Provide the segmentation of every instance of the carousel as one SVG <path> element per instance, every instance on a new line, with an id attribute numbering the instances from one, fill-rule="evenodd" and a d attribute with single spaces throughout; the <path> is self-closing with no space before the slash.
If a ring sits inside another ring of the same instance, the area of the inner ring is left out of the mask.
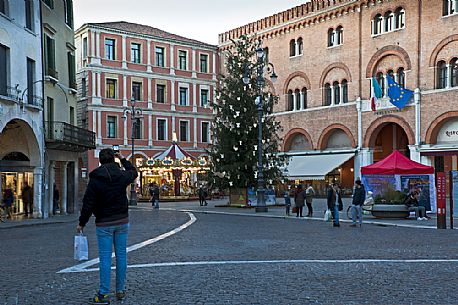
<path id="1" fill-rule="evenodd" d="M 141 163 L 137 163 L 137 167 L 140 173 L 142 189 L 142 197 L 149 198 L 149 187 L 154 184 L 159 185 L 161 200 L 179 200 L 188 199 L 195 196 L 199 185 L 198 176 L 201 174 L 206 174 L 209 169 L 208 160 L 204 157 L 196 158 L 184 150 L 174 141 L 168 149 L 158 153 L 151 158 L 136 161 Z"/>

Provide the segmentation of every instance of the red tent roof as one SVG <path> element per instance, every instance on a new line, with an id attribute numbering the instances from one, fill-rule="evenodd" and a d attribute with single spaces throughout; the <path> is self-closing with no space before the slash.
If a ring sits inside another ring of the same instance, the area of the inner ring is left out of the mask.
<path id="1" fill-rule="evenodd" d="M 183 149 L 175 142 L 173 142 L 171 146 L 167 149 L 161 152 L 160 152 L 153 156 L 153 159 L 157 159 L 161 161 L 165 159 L 167 157 L 171 158 L 173 160 L 181 160 L 187 157 L 188 157 L 192 160 L 196 159 L 195 158 Z"/>
<path id="2" fill-rule="evenodd" d="M 386 175 L 405 174 L 415 175 L 416 174 L 434 174 L 434 167 L 426 166 L 420 163 L 413 161 L 406 157 L 398 151 L 394 150 L 391 154 L 382 160 L 371 165 L 362 167 L 360 172 L 364 175 L 369 174 L 382 174 Z"/>

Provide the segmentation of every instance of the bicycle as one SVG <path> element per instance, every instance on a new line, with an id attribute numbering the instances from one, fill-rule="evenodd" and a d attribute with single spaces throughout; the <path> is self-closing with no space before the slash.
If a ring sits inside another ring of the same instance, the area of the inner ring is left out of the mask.
<path id="1" fill-rule="evenodd" d="M 374 200 L 372 196 L 372 192 L 368 192 L 368 195 L 362 206 L 363 213 L 365 212 L 363 211 L 371 212 L 374 204 Z M 347 209 L 347 219 L 352 219 L 352 211 L 353 205 L 350 205 Z M 358 218 L 358 215 L 357 216 Z"/>

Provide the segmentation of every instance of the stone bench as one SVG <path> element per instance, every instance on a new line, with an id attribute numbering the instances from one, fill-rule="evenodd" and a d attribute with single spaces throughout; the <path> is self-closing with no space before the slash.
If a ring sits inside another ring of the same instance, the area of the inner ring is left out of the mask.
<path id="1" fill-rule="evenodd" d="M 407 218 L 411 215 L 406 205 L 400 204 L 374 204 L 372 208 L 372 215 L 377 218 Z"/>

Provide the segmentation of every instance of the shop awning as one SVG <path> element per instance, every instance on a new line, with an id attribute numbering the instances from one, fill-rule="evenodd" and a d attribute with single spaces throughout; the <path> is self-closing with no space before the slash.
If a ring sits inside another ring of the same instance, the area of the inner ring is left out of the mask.
<path id="1" fill-rule="evenodd" d="M 356 155 L 353 153 L 346 153 L 344 154 L 324 154 L 318 155 L 296 156 L 291 156 L 290 161 L 287 167 L 288 171 L 285 175 L 290 179 L 307 180 L 324 180 L 326 175 Z"/>

